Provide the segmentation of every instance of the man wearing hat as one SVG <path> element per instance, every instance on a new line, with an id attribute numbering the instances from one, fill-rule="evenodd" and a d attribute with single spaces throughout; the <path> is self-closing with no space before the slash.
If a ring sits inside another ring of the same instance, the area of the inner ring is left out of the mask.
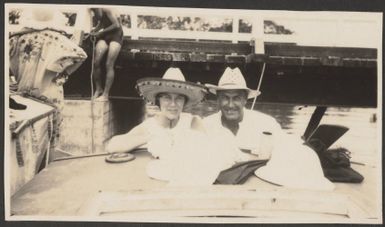
<path id="1" fill-rule="evenodd" d="M 217 96 L 218 106 L 220 110 L 218 113 L 211 115 L 204 119 L 205 128 L 210 132 L 219 135 L 225 131 L 230 131 L 234 137 L 239 148 L 243 151 L 251 154 L 250 159 L 269 159 L 274 143 L 281 132 L 281 127 L 273 117 L 254 110 L 249 110 L 245 108 L 247 99 L 255 98 L 260 92 L 250 89 L 246 86 L 246 82 L 239 68 L 230 69 L 228 66 L 219 81 L 218 86 L 207 84 L 208 90 Z"/>
<path id="2" fill-rule="evenodd" d="M 264 180 L 275 184 L 291 188 L 296 188 L 320 190 L 333 190 L 334 185 L 324 177 L 319 159 L 313 150 L 305 145 L 301 139 L 288 135 L 282 131 L 281 127 L 274 118 L 261 112 L 247 109 L 245 107 L 247 99 L 254 98 L 259 94 L 259 92 L 248 88 L 241 72 L 238 68 L 232 69 L 228 67 L 223 74 L 218 83 L 218 86 L 212 85 L 206 85 L 211 93 L 216 94 L 218 104 L 220 111 L 204 119 L 205 130 L 225 140 L 230 140 L 229 134 L 232 134 L 239 149 L 250 154 L 248 162 L 241 162 L 226 170 L 221 172 L 216 182 L 222 184 L 238 184 L 244 182 L 250 174 L 255 171 L 255 175 Z M 232 141 L 225 141 L 228 143 Z"/>

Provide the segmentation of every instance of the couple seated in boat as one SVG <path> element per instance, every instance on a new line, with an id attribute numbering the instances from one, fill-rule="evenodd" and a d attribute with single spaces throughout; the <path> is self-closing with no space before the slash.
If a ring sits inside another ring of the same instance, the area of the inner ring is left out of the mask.
<path id="1" fill-rule="evenodd" d="M 180 69 L 176 68 L 169 68 L 162 78 L 144 78 L 137 81 L 137 87 L 140 94 L 148 101 L 159 107 L 159 112 L 153 117 L 147 119 L 127 133 L 115 136 L 110 140 L 106 148 L 108 152 L 127 152 L 144 145 L 155 159 L 146 166 L 148 176 L 152 178 L 167 181 L 172 184 L 207 185 L 215 183 L 236 184 L 241 183 L 250 175 L 254 173 L 261 178 L 274 183 L 290 187 L 326 189 L 332 189 L 333 185 L 323 176 L 318 157 L 310 148 L 303 145 L 299 138 L 294 139 L 283 133 L 280 126 L 274 118 L 263 113 L 245 108 L 247 100 L 258 96 L 259 92 L 248 88 L 241 72 L 238 68 L 227 68 L 220 79 L 218 85 L 202 85 L 186 81 Z M 183 112 L 183 109 L 201 102 L 207 92 L 215 93 L 220 111 L 203 119 L 198 116 Z M 300 171 L 305 176 L 301 179 L 295 175 Z M 284 168 L 289 165 L 289 170 Z"/>

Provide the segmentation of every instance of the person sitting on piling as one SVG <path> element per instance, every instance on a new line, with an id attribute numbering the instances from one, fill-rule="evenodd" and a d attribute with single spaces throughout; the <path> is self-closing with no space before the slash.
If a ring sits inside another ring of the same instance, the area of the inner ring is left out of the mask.
<path id="1" fill-rule="evenodd" d="M 91 8 L 97 23 L 90 33 L 91 37 L 95 39 L 96 45 L 95 55 L 93 65 L 94 63 L 94 73 L 93 78 L 96 88 L 93 97 L 97 101 L 107 101 L 108 99 L 109 93 L 114 81 L 115 73 L 114 68 L 115 62 L 121 49 L 123 41 L 123 32 L 121 24 L 118 16 L 116 16 L 112 10 L 107 8 Z M 106 69 L 106 78 L 103 90 L 101 72 L 102 62 L 101 62 L 105 54 L 107 54 L 105 65 Z"/>

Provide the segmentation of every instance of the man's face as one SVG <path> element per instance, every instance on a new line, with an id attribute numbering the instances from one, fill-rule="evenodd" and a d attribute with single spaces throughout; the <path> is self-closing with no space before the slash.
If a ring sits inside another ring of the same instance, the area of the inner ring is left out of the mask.
<path id="1" fill-rule="evenodd" d="M 223 116 L 228 120 L 233 121 L 241 121 L 243 117 L 243 111 L 245 104 L 246 106 L 247 98 L 247 92 L 244 90 L 223 90 L 221 91 L 217 91 L 217 98 L 218 104 Z"/>

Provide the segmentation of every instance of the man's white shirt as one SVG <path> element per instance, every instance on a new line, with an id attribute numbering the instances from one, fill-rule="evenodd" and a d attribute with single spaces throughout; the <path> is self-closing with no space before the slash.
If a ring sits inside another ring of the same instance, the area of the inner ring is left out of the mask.
<path id="1" fill-rule="evenodd" d="M 221 116 L 223 115 L 220 111 L 203 119 L 204 124 L 207 131 L 210 134 L 225 138 L 229 138 L 230 133 L 233 140 L 234 138 L 236 144 L 239 149 L 250 152 L 256 156 L 252 159 L 269 159 L 272 151 L 275 145 L 279 140 L 282 130 L 277 121 L 272 117 L 261 112 L 244 109 L 244 113 L 243 120 L 239 124 L 239 129 L 236 135 L 235 135 L 227 128 L 222 125 Z"/>

